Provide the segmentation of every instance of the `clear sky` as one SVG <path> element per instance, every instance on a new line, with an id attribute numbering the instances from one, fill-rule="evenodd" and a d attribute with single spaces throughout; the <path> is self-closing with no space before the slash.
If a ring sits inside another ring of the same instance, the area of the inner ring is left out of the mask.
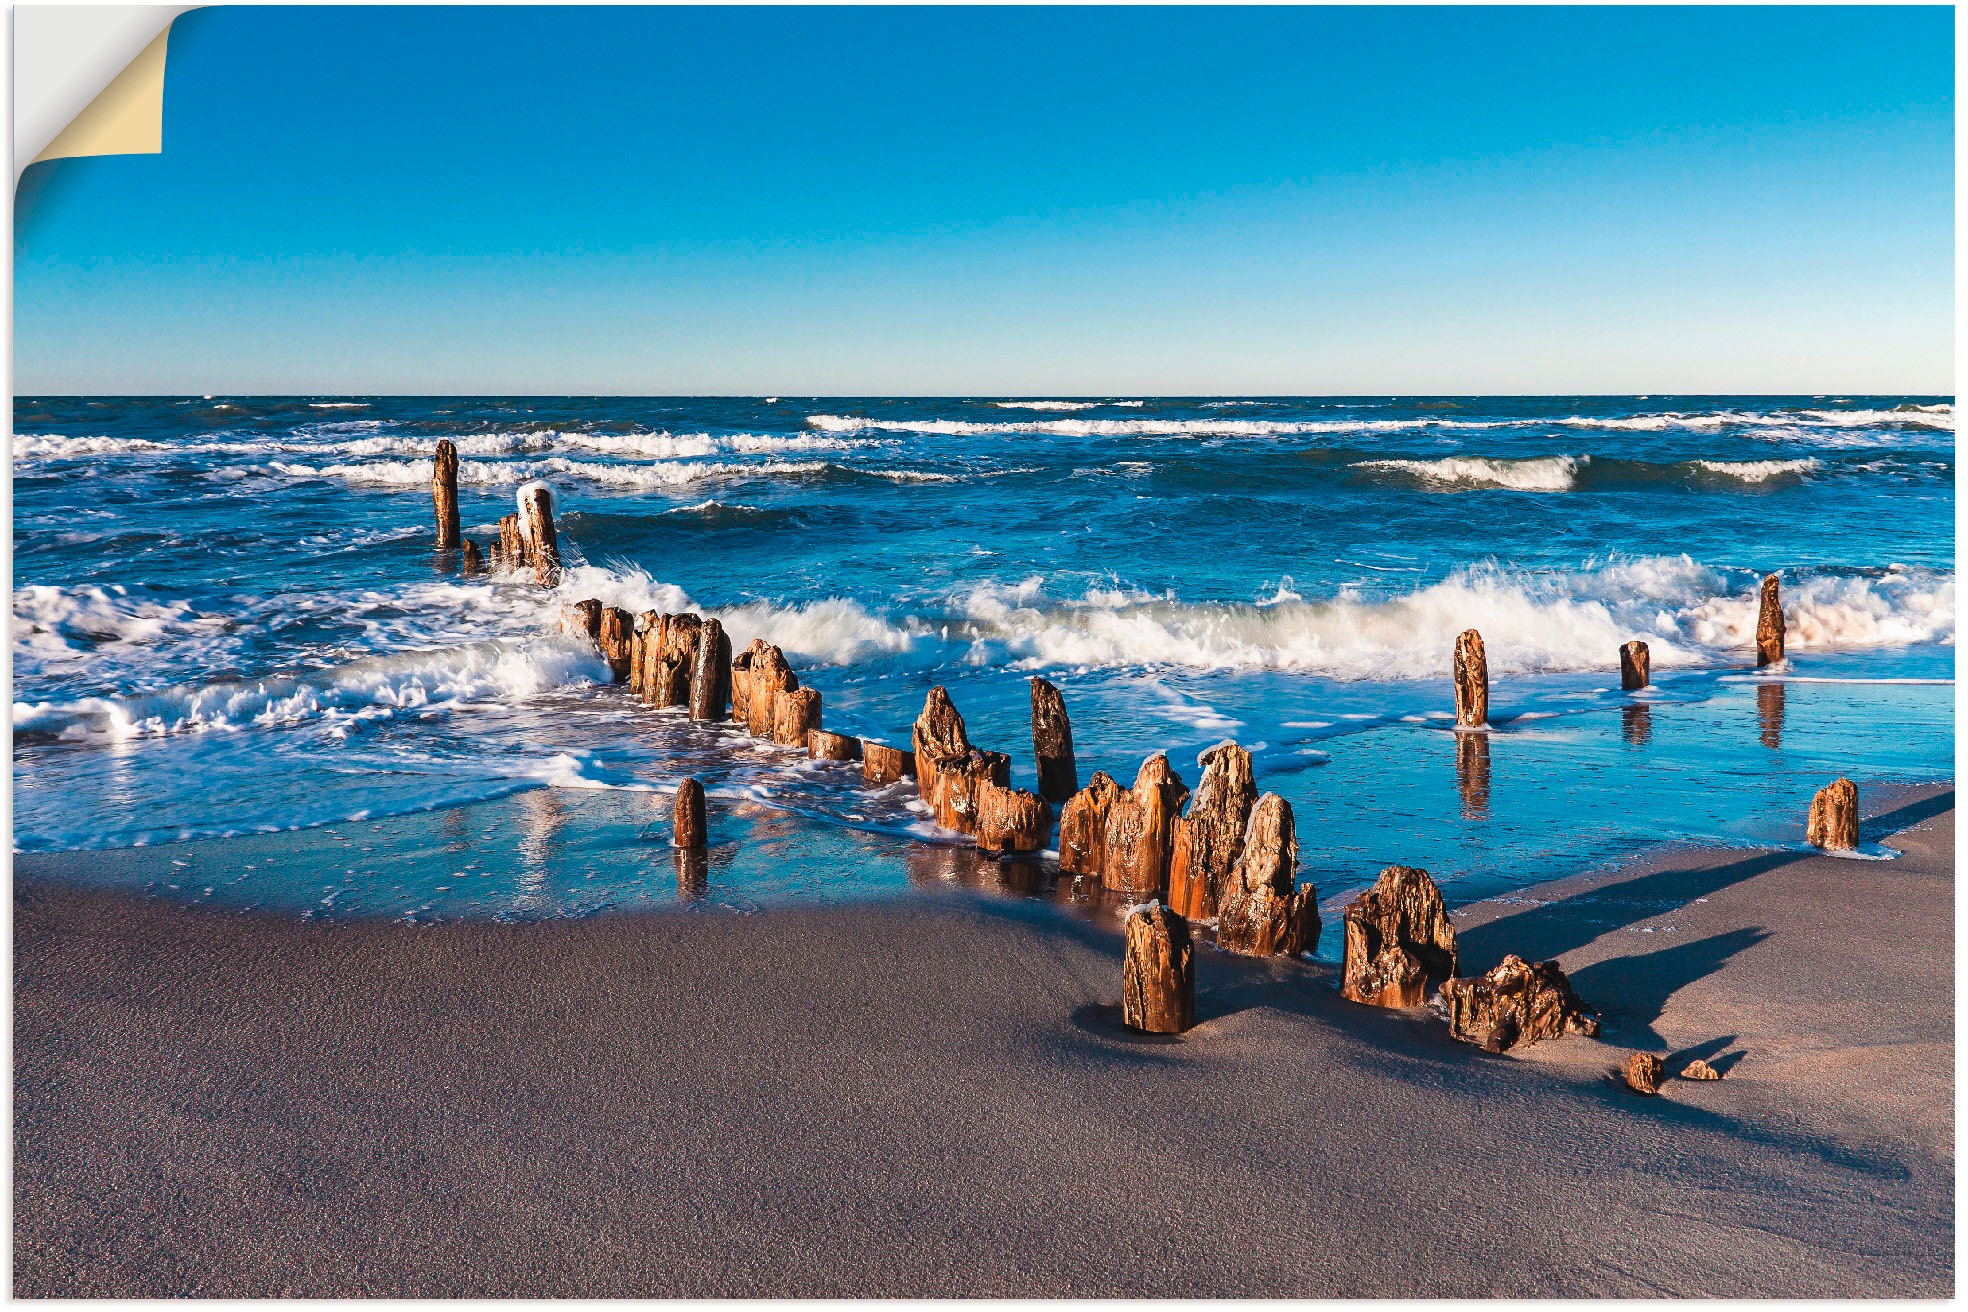
<path id="1" fill-rule="evenodd" d="M 1946 8 L 268 8 L 206 8 L 178 20 L 170 44 L 162 155 L 45 162 L 28 169 L 16 203 L 16 389 L 22 393 L 1189 394 L 1952 392 L 1952 11 Z"/>

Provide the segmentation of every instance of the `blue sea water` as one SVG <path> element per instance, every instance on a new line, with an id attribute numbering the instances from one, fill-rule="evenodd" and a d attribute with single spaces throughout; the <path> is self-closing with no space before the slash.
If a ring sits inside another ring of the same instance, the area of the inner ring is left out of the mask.
<path id="1" fill-rule="evenodd" d="M 101 868 L 175 896 L 320 914 L 546 916 L 696 897 L 729 904 L 877 894 L 975 875 L 899 788 L 867 790 L 857 772 L 641 707 L 557 623 L 563 605 L 590 596 L 631 609 L 716 613 L 738 644 L 767 637 L 824 696 L 827 727 L 903 743 L 931 685 L 946 685 L 979 744 L 1011 752 L 1016 782 L 1032 780 L 1026 675 L 1042 674 L 1065 689 L 1083 778 L 1101 768 L 1128 784 L 1146 753 L 1163 750 L 1193 786 L 1196 754 L 1227 736 L 1254 752 L 1259 782 L 1295 807 L 1304 875 L 1335 901 L 1392 860 L 1429 867 L 1455 902 L 1574 872 L 1654 842 L 1793 843 L 1810 793 L 1841 772 L 1866 787 L 1952 777 L 1954 418 L 1949 397 L 1538 397 L 1534 398 L 24 398 L 14 407 L 14 832 L 17 851 L 159 848 Z M 485 542 L 527 479 L 553 484 L 568 577 L 550 594 L 520 579 L 460 579 L 433 554 L 429 455 L 441 436 L 458 443 L 466 534 Z M 664 846 L 663 794 L 692 772 L 710 789 L 716 842 L 709 869 L 678 880 Z M 1449 731 L 1452 641 L 1473 626 L 1489 647 L 1494 732 L 1474 741 Z M 1773 672 L 1751 669 L 1757 580 L 1782 575 L 1791 659 Z M 190 840 L 320 827 L 280 862 Z M 1657 686 L 1636 697 L 1618 691 L 1616 650 L 1635 636 L 1651 644 Z"/>

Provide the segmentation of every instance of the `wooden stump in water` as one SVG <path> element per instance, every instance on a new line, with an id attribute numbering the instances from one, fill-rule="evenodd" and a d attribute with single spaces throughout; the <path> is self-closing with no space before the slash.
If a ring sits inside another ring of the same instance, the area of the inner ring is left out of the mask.
<path id="1" fill-rule="evenodd" d="M 746 650 L 737 654 L 732 662 L 730 676 L 731 718 L 739 723 L 749 725 L 748 698 L 751 669 L 754 661 L 768 645 L 762 638 L 754 638 Z"/>
<path id="2" fill-rule="evenodd" d="M 466 575 L 478 575 L 485 572 L 485 560 L 478 545 L 470 539 L 463 539 L 462 546 L 461 572 Z"/>
<path id="3" fill-rule="evenodd" d="M 1168 901 L 1172 910 L 1190 920 L 1214 919 L 1222 890 L 1237 861 L 1258 795 L 1249 752 L 1232 742 L 1224 742 L 1201 756 L 1203 772 L 1186 814 L 1172 822 Z"/>
<path id="4" fill-rule="evenodd" d="M 656 610 L 646 610 L 640 616 L 640 627 L 634 638 L 629 686 L 632 692 L 645 696 L 650 673 L 652 644 L 659 641 L 658 632 L 662 616 Z"/>
<path id="5" fill-rule="evenodd" d="M 813 688 L 799 688 L 776 696 L 774 703 L 774 727 L 773 740 L 780 745 L 806 747 L 810 731 L 820 727 L 821 715 L 821 694 Z"/>
<path id="6" fill-rule="evenodd" d="M 863 739 L 861 745 L 864 770 L 864 780 L 868 785 L 879 786 L 891 784 L 915 775 L 914 753 Z"/>
<path id="7" fill-rule="evenodd" d="M 1778 575 L 1772 574 L 1765 577 L 1761 586 L 1758 621 L 1756 630 L 1757 664 L 1759 668 L 1784 660 L 1785 650 L 1785 629 Z"/>
<path id="8" fill-rule="evenodd" d="M 1647 687 L 1650 682 L 1650 654 L 1648 645 L 1644 641 L 1634 640 L 1623 645 L 1619 651 L 1622 689 L 1630 691 Z"/>
<path id="9" fill-rule="evenodd" d="M 1087 786 L 1066 803 L 1061 815 L 1059 840 L 1060 866 L 1062 873 L 1098 878 L 1102 877 L 1105 864 L 1105 834 L 1110 809 L 1123 794 L 1117 783 L 1103 771 L 1096 771 Z"/>
<path id="10" fill-rule="evenodd" d="M 603 605 L 598 599 L 587 599 L 574 604 L 568 612 L 563 612 L 562 630 L 571 634 L 581 634 L 598 643 L 602 619 Z"/>
<path id="11" fill-rule="evenodd" d="M 1166 895 L 1171 854 L 1173 822 L 1189 792 L 1162 752 L 1145 759 L 1132 789 L 1116 798 L 1109 808 L 1103 837 L 1104 855 L 1101 880 L 1105 888 L 1140 898 L 1160 898 Z"/>
<path id="12" fill-rule="evenodd" d="M 1049 802 L 1065 802 L 1077 792 L 1079 787 L 1069 720 L 1060 690 L 1048 681 L 1035 676 L 1030 679 L 1032 724 L 1036 770 L 1040 796 Z"/>
<path id="13" fill-rule="evenodd" d="M 1126 921 L 1126 948 L 1123 971 L 1123 1023 L 1129 1027 L 1146 1033 L 1180 1034 L 1194 1025 L 1194 947 L 1187 920 L 1160 903 L 1135 908 Z"/>
<path id="14" fill-rule="evenodd" d="M 728 717 L 732 655 L 730 642 L 719 621 L 713 618 L 702 621 L 698 631 L 690 674 L 688 697 L 690 719 L 701 722 L 722 722 Z"/>
<path id="15" fill-rule="evenodd" d="M 634 619 L 628 612 L 618 607 L 607 607 L 600 612 L 597 643 L 616 683 L 626 682 L 630 675 L 634 634 Z"/>
<path id="16" fill-rule="evenodd" d="M 762 651 L 755 651 L 747 680 L 747 729 L 754 737 L 773 738 L 777 715 L 777 700 L 799 689 L 800 684 L 778 647 L 767 644 Z"/>
<path id="17" fill-rule="evenodd" d="M 656 653 L 644 695 L 650 704 L 656 707 L 689 706 L 690 676 L 695 662 L 702 622 L 694 613 L 663 616 L 659 624 L 660 647 Z"/>
<path id="18" fill-rule="evenodd" d="M 1266 794 L 1254 805 L 1240 854 L 1222 889 L 1218 914 L 1218 946 L 1227 951 L 1254 956 L 1294 956 L 1316 949 L 1322 929 L 1313 885 L 1296 885 L 1297 849 L 1294 819 L 1289 803 L 1276 794 Z"/>
<path id="19" fill-rule="evenodd" d="M 817 729 L 810 732 L 807 743 L 809 756 L 814 759 L 852 762 L 861 760 L 863 755 L 862 741 L 857 737 Z"/>
<path id="20" fill-rule="evenodd" d="M 1664 1062 L 1660 1056 L 1644 1053 L 1632 1053 L 1624 1069 L 1625 1084 L 1633 1091 L 1645 1095 L 1657 1095 L 1664 1072 Z"/>
<path id="21" fill-rule="evenodd" d="M 457 490 L 458 455 L 454 443 L 448 439 L 440 439 L 437 444 L 433 465 L 432 490 L 436 522 L 436 545 L 439 550 L 457 549 L 461 544 L 461 529 Z"/>
<path id="22" fill-rule="evenodd" d="M 1345 911 L 1345 936 L 1341 995 L 1358 1003 L 1389 1007 L 1415 1007 L 1425 1002 L 1429 984 L 1453 978 L 1456 972 L 1456 936 L 1436 884 L 1424 870 L 1399 866 L 1385 867 L 1373 887 L 1359 896 Z"/>
<path id="23" fill-rule="evenodd" d="M 945 758 L 939 770 L 934 797 L 931 803 L 937 823 L 947 829 L 966 834 L 977 834 L 982 794 L 990 786 L 1009 787 L 1009 757 L 1004 753 L 988 752 L 973 748 L 960 758 Z"/>
<path id="24" fill-rule="evenodd" d="M 978 790 L 977 844 L 984 850 L 1001 853 L 1037 852 L 1044 849 L 1051 830 L 1052 817 L 1050 809 L 1037 793 L 994 783 L 984 783 Z"/>
<path id="25" fill-rule="evenodd" d="M 705 795 L 701 783 L 692 776 L 682 781 L 675 797 L 673 813 L 673 847 L 690 849 L 701 848 L 707 844 L 707 829 Z"/>
<path id="26" fill-rule="evenodd" d="M 921 798 L 934 809 L 938 807 L 937 795 L 940 789 L 943 771 L 959 769 L 967 759 L 971 748 L 963 720 L 942 685 L 932 688 L 912 729 L 912 745 L 917 767 L 917 783 Z"/>
<path id="27" fill-rule="evenodd" d="M 502 570 L 516 572 L 525 567 L 528 561 L 524 538 L 520 526 L 519 516 L 515 513 L 503 516 L 499 522 L 500 532 L 500 542 L 496 550 L 496 562 Z"/>
<path id="28" fill-rule="evenodd" d="M 1812 845 L 1828 851 L 1847 851 L 1856 849 L 1859 841 L 1858 798 L 1856 786 L 1847 778 L 1841 777 L 1816 793 L 1810 806 L 1807 824 L 1807 841 Z"/>
<path id="29" fill-rule="evenodd" d="M 1514 955 L 1506 955 L 1502 963 L 1484 976 L 1444 981 L 1440 991 L 1448 1007 L 1451 1034 L 1457 1039 L 1482 1046 L 1487 1051 L 1498 1052 L 1571 1033 L 1598 1035 L 1600 1020 L 1579 999 L 1556 961 L 1531 964 Z"/>
<path id="30" fill-rule="evenodd" d="M 535 482 L 521 488 L 519 494 L 521 534 L 525 541 L 528 558 L 534 566 L 537 582 L 544 587 L 555 587 L 560 580 L 561 566 L 553 515 L 553 493 L 546 484 Z"/>
<path id="31" fill-rule="evenodd" d="M 1486 655 L 1482 637 L 1472 628 L 1459 635 L 1454 652 L 1454 676 L 1457 725 L 1463 727 L 1483 726 L 1487 723 L 1488 679 Z"/>

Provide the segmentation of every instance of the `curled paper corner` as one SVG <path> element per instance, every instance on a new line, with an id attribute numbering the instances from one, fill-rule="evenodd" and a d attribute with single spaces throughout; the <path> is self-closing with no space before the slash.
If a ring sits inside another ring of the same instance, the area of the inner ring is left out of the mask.
<path id="1" fill-rule="evenodd" d="M 162 153 L 164 87 L 169 38 L 176 19 L 193 7 L 167 9 L 168 16 L 161 31 L 28 163 L 32 164 L 54 159 L 129 154 Z"/>

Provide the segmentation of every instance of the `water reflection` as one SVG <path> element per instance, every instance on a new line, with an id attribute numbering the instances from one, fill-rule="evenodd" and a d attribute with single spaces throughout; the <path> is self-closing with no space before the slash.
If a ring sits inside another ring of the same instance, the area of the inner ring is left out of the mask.
<path id="1" fill-rule="evenodd" d="M 1458 786 L 1461 794 L 1464 819 L 1475 820 L 1486 818 L 1489 810 L 1490 794 L 1490 736 L 1486 733 L 1456 733 L 1456 762 Z"/>
<path id="2" fill-rule="evenodd" d="M 1622 709 L 1622 730 L 1624 739 L 1628 744 L 1638 747 L 1647 745 L 1652 735 L 1652 706 L 1645 703 L 1634 703 Z"/>
<path id="3" fill-rule="evenodd" d="M 701 900 L 708 895 L 709 853 L 703 848 L 673 849 L 678 901 L 687 902 Z"/>
<path id="4" fill-rule="evenodd" d="M 559 835 L 568 823 L 568 813 L 557 789 L 537 788 L 520 795 L 523 831 L 518 844 L 521 867 L 517 880 L 523 893 L 537 894 L 544 889 Z"/>
<path id="5" fill-rule="evenodd" d="M 1757 691 L 1757 709 L 1761 728 L 1760 739 L 1763 746 L 1773 750 L 1780 748 L 1785 718 L 1786 686 L 1783 682 L 1768 682 L 1759 685 Z"/>

